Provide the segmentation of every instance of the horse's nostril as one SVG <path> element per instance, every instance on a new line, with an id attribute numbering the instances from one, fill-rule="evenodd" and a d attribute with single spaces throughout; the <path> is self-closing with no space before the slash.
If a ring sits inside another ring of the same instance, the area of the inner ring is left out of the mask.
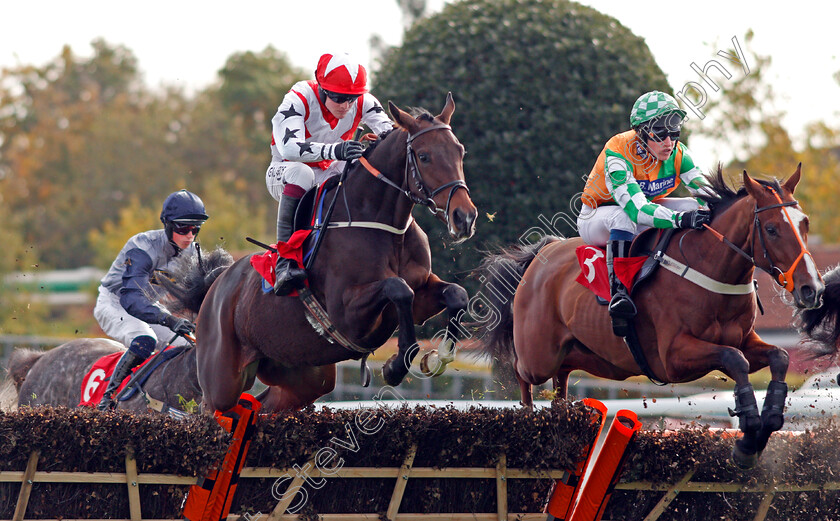
<path id="1" fill-rule="evenodd" d="M 453 217 L 457 228 L 463 228 L 467 220 L 465 213 L 461 208 L 456 208 L 453 213 Z"/>

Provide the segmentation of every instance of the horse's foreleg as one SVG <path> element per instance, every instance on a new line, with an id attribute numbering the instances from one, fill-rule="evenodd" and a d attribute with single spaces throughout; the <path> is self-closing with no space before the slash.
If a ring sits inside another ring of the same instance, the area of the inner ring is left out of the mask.
<path id="1" fill-rule="evenodd" d="M 669 381 L 682 381 L 688 375 L 700 372 L 706 373 L 719 369 L 735 381 L 735 410 L 730 410 L 730 414 L 739 418 L 739 429 L 745 434 L 737 441 L 733 450 L 733 461 L 743 468 L 752 468 L 758 461 L 758 434 L 761 427 L 761 421 L 753 388 L 749 381 L 750 364 L 742 352 L 734 347 L 715 345 L 687 335 L 682 335 L 673 342 L 669 355 L 664 360 Z"/>
<path id="2" fill-rule="evenodd" d="M 397 310 L 399 331 L 398 336 L 398 353 L 390 358 L 384 365 L 382 370 L 385 381 L 390 385 L 395 386 L 402 382 L 409 370 L 411 364 L 419 349 L 417 342 L 412 315 L 412 307 L 414 299 L 414 292 L 401 277 L 391 277 L 381 281 L 381 296 L 394 304 Z"/>
<path id="3" fill-rule="evenodd" d="M 789 362 L 789 355 L 785 350 L 762 341 L 754 331 L 746 340 L 743 350 L 753 371 L 769 365 L 771 373 L 771 380 L 768 387 L 761 413 L 762 426 L 757 439 L 758 451 L 760 452 L 764 449 L 771 434 L 781 429 L 784 423 L 784 408 L 788 390 L 785 380 Z"/>
<path id="4" fill-rule="evenodd" d="M 445 282 L 435 275 L 431 273 L 425 285 L 415 291 L 414 311 L 413 315 L 415 323 L 422 323 L 445 308 L 447 312 L 447 323 L 445 328 L 433 336 L 431 343 L 438 346 L 421 358 L 420 369 L 425 376 L 440 376 L 445 370 L 446 366 L 455 359 L 456 344 L 459 332 L 465 335 L 469 334 L 461 325 L 460 320 L 467 308 L 469 298 L 465 289 L 457 284 Z"/>

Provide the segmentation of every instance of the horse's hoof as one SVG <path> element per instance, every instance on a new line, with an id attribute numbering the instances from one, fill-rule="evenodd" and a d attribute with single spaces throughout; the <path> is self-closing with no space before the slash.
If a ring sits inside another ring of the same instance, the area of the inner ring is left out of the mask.
<path id="1" fill-rule="evenodd" d="M 442 375 L 445 371 L 447 365 L 441 361 L 436 350 L 432 350 L 424 355 L 421 359 L 420 364 L 420 369 L 423 375 L 429 377 L 434 377 Z M 436 360 L 436 364 L 430 364 L 430 358 Z M 431 368 L 430 365 L 434 365 L 434 368 Z"/>
<path id="2" fill-rule="evenodd" d="M 735 466 L 741 470 L 748 470 L 754 468 L 757 464 L 760 454 L 759 452 L 748 454 L 742 451 L 736 444 L 733 448 L 731 457 L 731 461 Z"/>
<path id="3" fill-rule="evenodd" d="M 395 364 L 399 363 L 399 358 L 398 354 L 394 354 L 387 360 L 382 369 L 383 378 L 388 385 L 395 386 L 399 385 L 402 381 L 406 373 L 404 370 L 400 375 L 394 368 Z"/>

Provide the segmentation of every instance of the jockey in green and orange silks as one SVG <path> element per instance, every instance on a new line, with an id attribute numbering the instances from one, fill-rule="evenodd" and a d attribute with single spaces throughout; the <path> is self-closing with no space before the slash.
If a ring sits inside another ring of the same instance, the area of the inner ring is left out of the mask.
<path id="1" fill-rule="evenodd" d="M 699 228 L 709 220 L 709 211 L 701 207 L 702 201 L 695 198 L 672 198 L 666 197 L 682 183 L 695 196 L 708 184 L 701 170 L 695 165 L 690 152 L 679 140 L 682 124 L 686 114 L 671 95 L 658 91 L 651 91 L 639 97 L 631 110 L 630 121 L 632 129 L 614 136 L 605 145 L 590 173 L 582 197 L 582 208 L 577 220 L 579 235 L 588 244 L 607 248 L 607 265 L 611 282 L 612 296 L 609 313 L 614 317 L 632 318 L 637 312 L 627 290 L 613 273 L 613 258 L 627 256 L 632 239 L 647 228 Z"/>

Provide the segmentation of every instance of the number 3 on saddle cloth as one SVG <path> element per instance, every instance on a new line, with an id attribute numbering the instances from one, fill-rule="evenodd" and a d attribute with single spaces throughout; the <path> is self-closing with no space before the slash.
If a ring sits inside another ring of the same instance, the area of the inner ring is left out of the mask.
<path id="1" fill-rule="evenodd" d="M 278 255 L 291 259 L 297 262 L 299 266 L 304 266 L 303 261 L 303 244 L 313 230 L 309 229 L 297 230 L 292 234 L 288 242 L 279 242 L 272 247 L 277 251 L 268 251 L 262 254 L 252 256 L 250 262 L 252 266 L 263 278 L 262 288 L 264 293 L 272 292 L 276 278 L 275 273 L 276 260 Z M 297 288 L 288 295 L 293 297 L 298 295 Z M 305 279 L 304 284 L 308 287 L 308 279 Z"/>
<path id="2" fill-rule="evenodd" d="M 609 301 L 611 297 L 609 280 L 606 263 L 606 251 L 591 245 L 583 245 L 576 248 L 576 253 L 581 270 L 581 272 L 576 281 L 603 299 Z M 648 257 L 643 256 L 639 257 L 620 257 L 614 259 L 614 271 L 619 279 L 629 291 L 632 291 L 633 283 L 637 274 Z"/>
<path id="3" fill-rule="evenodd" d="M 309 191 L 301 201 L 295 221 L 296 227 L 300 228 L 293 233 L 287 242 L 279 242 L 272 246 L 274 252 L 270 249 L 266 253 L 252 256 L 250 260 L 251 265 L 262 277 L 262 289 L 264 293 L 272 292 L 276 277 L 274 272 L 278 255 L 294 260 L 300 267 L 304 267 L 304 260 L 314 253 L 310 250 L 305 256 L 303 252 L 303 245 L 310 235 L 315 232 L 316 243 L 318 234 L 323 232 L 325 193 L 338 184 L 338 177 L 331 177 L 326 180 L 318 187 Z M 300 222 L 300 216 L 301 208 L 309 208 L 310 203 L 313 209 L 311 218 L 305 216 L 306 221 Z M 296 288 L 288 295 L 292 297 L 300 296 Z M 304 285 L 309 288 L 309 281 L 305 278 Z M 309 226 L 303 227 L 308 220 Z M 307 202 L 315 200 L 311 203 Z"/>

